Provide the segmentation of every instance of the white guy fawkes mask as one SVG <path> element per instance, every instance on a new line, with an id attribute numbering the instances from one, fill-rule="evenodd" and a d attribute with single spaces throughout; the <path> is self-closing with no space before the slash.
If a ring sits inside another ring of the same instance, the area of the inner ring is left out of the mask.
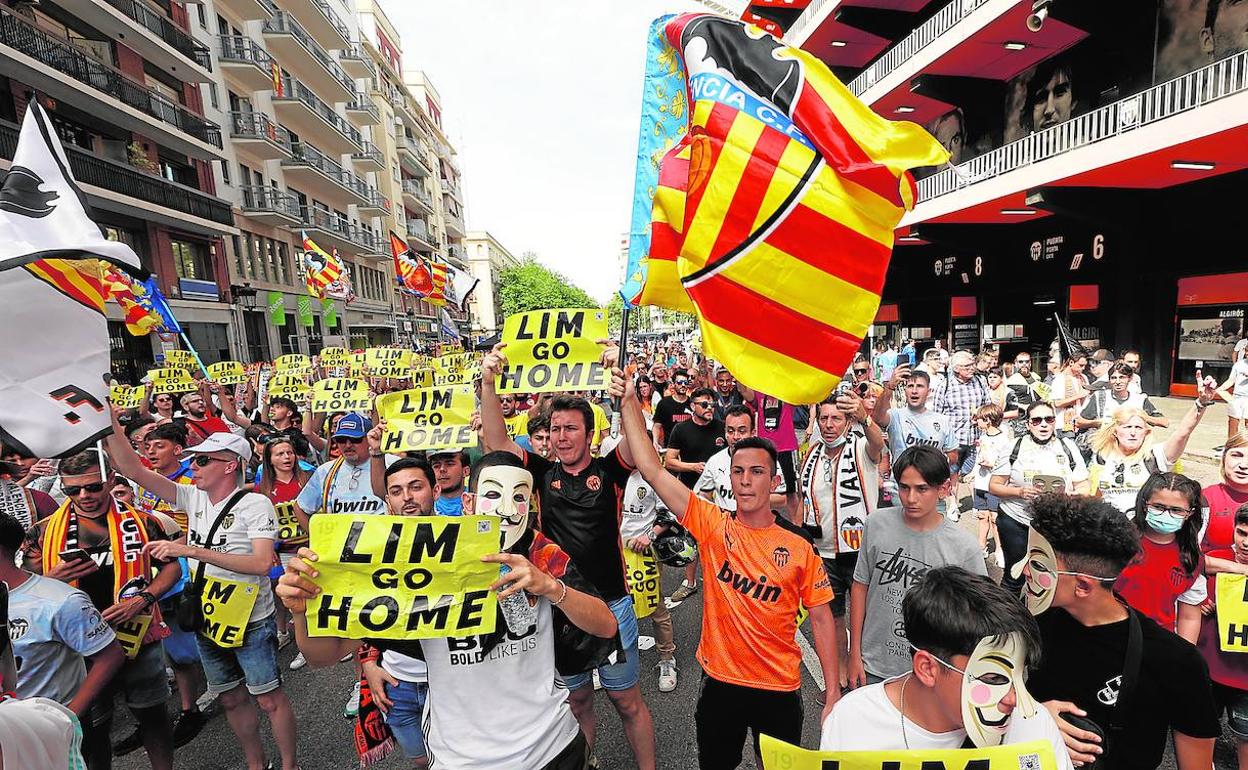
<path id="1" fill-rule="evenodd" d="M 962 719 L 969 738 L 978 748 L 1002 745 L 1012 717 L 1017 713 L 1028 719 L 1036 713 L 1035 703 L 1025 687 L 1026 645 L 1020 633 L 1012 633 L 1002 637 L 986 637 L 980 641 L 970 656 L 964 674 L 962 688 Z M 1000 705 L 1012 688 L 1015 693 L 1016 706 L 1009 712 L 1001 710 Z"/>
<path id="2" fill-rule="evenodd" d="M 1022 597 L 1028 610 L 1033 615 L 1039 615 L 1049 608 L 1055 593 L 1059 575 L 1056 557 L 1051 545 L 1043 535 L 1031 527 L 1028 537 L 1028 547 L 1025 557 L 1011 567 L 1011 576 L 1017 580 L 1027 566 L 1027 578 L 1022 591 Z"/>
<path id="3" fill-rule="evenodd" d="M 533 482 L 532 474 L 525 468 L 502 465 L 496 465 L 482 469 L 478 477 L 475 492 L 474 514 L 500 516 L 501 551 L 507 551 L 518 541 L 529 528 Z"/>

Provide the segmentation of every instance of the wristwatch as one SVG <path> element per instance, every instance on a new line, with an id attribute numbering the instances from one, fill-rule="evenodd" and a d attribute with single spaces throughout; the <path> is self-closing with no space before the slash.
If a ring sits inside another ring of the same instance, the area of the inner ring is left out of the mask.
<path id="1" fill-rule="evenodd" d="M 145 609 L 150 607 L 158 601 L 152 594 L 144 590 L 135 594 L 135 596 L 142 599 L 145 604 Z"/>

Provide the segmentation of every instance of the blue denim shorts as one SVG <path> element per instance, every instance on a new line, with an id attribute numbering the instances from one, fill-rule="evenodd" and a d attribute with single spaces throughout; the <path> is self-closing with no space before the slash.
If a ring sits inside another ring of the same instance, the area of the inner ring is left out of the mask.
<path id="1" fill-rule="evenodd" d="M 1248 692 L 1215 682 L 1213 686 L 1214 694 L 1219 710 L 1226 713 L 1229 730 L 1237 740 L 1248 740 Z"/>
<path id="2" fill-rule="evenodd" d="M 242 646 L 235 648 L 222 648 L 206 637 L 197 634 L 196 638 L 209 692 L 218 695 L 231 690 L 245 682 L 249 693 L 253 695 L 266 694 L 279 688 L 281 684 L 277 655 L 276 626 L 272 615 L 261 620 L 251 622 L 246 627 Z"/>
<path id="3" fill-rule="evenodd" d="M 597 669 L 602 687 L 610 691 L 621 691 L 629 689 L 638 684 L 640 671 L 638 640 L 638 626 L 631 595 L 627 595 L 607 604 L 617 619 L 621 642 L 624 649 L 623 653 L 616 653 L 616 662 L 604 664 Z M 569 691 L 592 685 L 592 675 L 589 671 L 566 677 L 557 677 Z"/>
<path id="4" fill-rule="evenodd" d="M 428 690 L 428 683 L 409 682 L 400 680 L 397 685 L 385 684 L 386 695 L 393 704 L 384 716 L 384 720 L 408 759 L 420 759 L 426 756 L 426 751 L 422 725 L 423 712 Z"/>

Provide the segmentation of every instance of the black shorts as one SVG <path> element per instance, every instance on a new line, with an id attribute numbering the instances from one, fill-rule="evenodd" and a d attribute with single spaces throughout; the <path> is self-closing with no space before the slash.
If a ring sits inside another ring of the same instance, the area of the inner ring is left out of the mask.
<path id="1" fill-rule="evenodd" d="M 721 682 L 704 674 L 695 712 L 695 722 L 700 770 L 731 770 L 740 766 L 747 730 L 753 732 L 753 748 L 757 755 L 759 735 L 764 733 L 797 746 L 801 740 L 803 713 L 800 690 L 786 692 L 757 689 Z"/>
<path id="2" fill-rule="evenodd" d="M 834 597 L 830 605 L 833 617 L 844 617 L 847 605 L 848 597 L 853 584 L 853 577 L 859 555 L 857 551 L 838 555 L 833 558 L 823 558 L 822 562 L 834 593 Z"/>
<path id="3" fill-rule="evenodd" d="M 790 450 L 777 452 L 777 460 L 785 487 L 786 495 L 796 494 L 798 489 L 795 465 L 795 460 L 796 450 Z"/>

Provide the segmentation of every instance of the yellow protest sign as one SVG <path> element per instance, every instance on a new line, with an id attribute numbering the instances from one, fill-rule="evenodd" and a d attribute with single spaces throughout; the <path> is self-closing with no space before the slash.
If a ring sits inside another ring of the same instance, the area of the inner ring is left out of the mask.
<path id="1" fill-rule="evenodd" d="M 148 612 L 137 615 L 129 620 L 116 623 L 113 628 L 120 646 L 128 659 L 134 659 L 143 647 L 142 643 L 153 619 L 152 613 Z"/>
<path id="2" fill-rule="evenodd" d="M 144 393 L 144 389 L 123 385 L 110 385 L 109 398 L 110 403 L 122 409 L 131 409 L 138 408 L 141 404 Z"/>
<path id="3" fill-rule="evenodd" d="M 841 770 L 929 770 L 933 768 L 972 768 L 982 770 L 1055 770 L 1056 764 L 1053 746 L 1043 740 L 985 748 L 854 751 L 817 751 L 802 749 L 765 734 L 760 736 L 760 750 L 764 770 L 827 770 L 832 767 Z"/>
<path id="4" fill-rule="evenodd" d="M 258 594 L 258 586 L 253 583 L 245 583 L 206 575 L 202 603 L 204 627 L 199 633 L 224 648 L 237 648 L 243 644 L 245 630 Z"/>
<path id="5" fill-rule="evenodd" d="M 475 410 L 475 396 L 472 386 L 457 385 L 443 388 L 411 389 L 376 397 L 376 407 L 380 418 L 386 421 L 386 430 L 382 439 L 381 451 L 393 453 L 397 452 L 439 449 L 458 449 L 475 446 L 477 438 L 470 424 L 472 414 Z"/>
<path id="6" fill-rule="evenodd" d="M 1220 648 L 1223 652 L 1248 652 L 1248 576 L 1240 574 L 1220 573 L 1216 579 L 1216 610 Z"/>
<path id="7" fill-rule="evenodd" d="M 312 411 L 322 413 L 345 412 L 366 412 L 371 409 L 373 398 L 369 393 L 367 384 L 364 380 L 344 378 L 331 378 L 319 381 L 312 386 L 310 395 Z"/>
<path id="8" fill-rule="evenodd" d="M 198 390 L 198 384 L 185 369 L 171 367 L 151 371 L 152 395 L 186 393 Z"/>
<path id="9" fill-rule="evenodd" d="M 289 398 L 300 404 L 304 403 L 309 392 L 309 387 L 303 375 L 293 374 L 274 374 L 270 379 L 268 385 L 268 396 Z"/>
<path id="10" fill-rule="evenodd" d="M 638 553 L 629 548 L 623 548 L 626 576 L 634 602 L 635 612 L 638 619 L 648 617 L 657 609 L 660 591 L 660 573 L 657 560 L 649 548 L 645 553 Z"/>
<path id="11" fill-rule="evenodd" d="M 300 523 L 294 511 L 295 501 L 292 500 L 284 503 L 276 504 L 275 508 L 278 529 L 275 540 L 286 542 L 297 538 L 303 534 Z"/>
<path id="12" fill-rule="evenodd" d="M 339 347 L 328 347 L 321 350 L 318 356 L 319 363 L 322 367 L 333 368 L 344 368 L 349 366 L 351 359 L 349 351 L 345 348 Z"/>
<path id="13" fill-rule="evenodd" d="M 600 309 L 562 309 L 534 311 L 509 316 L 504 323 L 502 341 L 507 344 L 505 351 L 507 366 L 499 376 L 496 389 L 499 394 L 556 392 L 575 390 L 598 390 L 608 387 L 610 380 L 610 371 L 599 363 L 602 349 L 596 340 L 608 337 L 606 312 Z"/>
<path id="14" fill-rule="evenodd" d="M 209 379 L 223 385 L 234 385 L 246 383 L 248 377 L 241 362 L 235 361 L 224 361 L 208 365 L 207 370 Z"/>
<path id="15" fill-rule="evenodd" d="M 199 368 L 194 354 L 188 350 L 174 349 L 165 351 L 164 356 L 166 366 L 173 367 L 178 367 L 189 370 Z"/>
<path id="16" fill-rule="evenodd" d="M 295 353 L 280 356 L 274 360 L 274 368 L 276 372 L 283 372 L 307 370 L 311 368 L 311 359 L 306 355 Z"/>
<path id="17" fill-rule="evenodd" d="M 337 516 L 316 516 L 311 519 L 310 548 L 318 554 L 316 581 L 322 592 L 307 602 L 306 618 L 310 635 L 350 638 L 409 639 L 488 634 L 495 629 L 497 595 L 488 588 L 499 576 L 499 565 L 480 561 L 483 555 L 499 551 L 498 517 L 465 515 L 461 517 L 376 515 L 359 517 Z"/>
<path id="18" fill-rule="evenodd" d="M 373 377 L 402 378 L 407 377 L 410 366 L 409 351 L 396 348 L 368 348 L 365 352 L 365 364 L 368 375 Z"/>
<path id="19" fill-rule="evenodd" d="M 466 371 L 458 371 L 440 372 L 433 372 L 432 380 L 434 386 L 438 387 L 452 385 L 468 384 L 472 382 L 472 376 Z"/>
<path id="20" fill-rule="evenodd" d="M 413 388 L 426 388 L 433 387 L 436 374 L 432 369 L 426 368 L 418 368 L 410 371 L 409 375 Z"/>

